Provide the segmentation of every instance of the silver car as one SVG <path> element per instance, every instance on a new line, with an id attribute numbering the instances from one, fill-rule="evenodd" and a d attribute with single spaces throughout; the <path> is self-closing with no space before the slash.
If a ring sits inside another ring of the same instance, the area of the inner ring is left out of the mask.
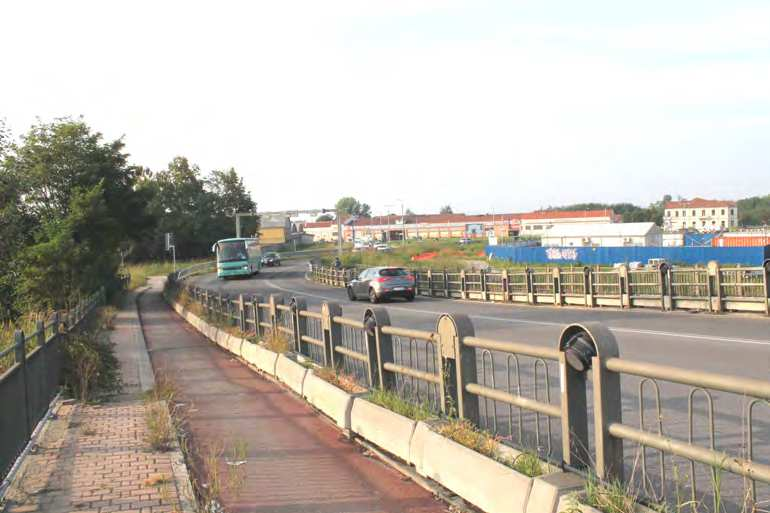
<path id="1" fill-rule="evenodd" d="M 370 302 L 374 303 L 395 297 L 401 297 L 411 302 L 415 297 L 415 278 L 412 273 L 403 268 L 395 267 L 373 267 L 365 270 L 359 274 L 357 278 L 350 281 L 347 287 L 348 296 L 352 301 L 361 298 L 368 298 Z"/>

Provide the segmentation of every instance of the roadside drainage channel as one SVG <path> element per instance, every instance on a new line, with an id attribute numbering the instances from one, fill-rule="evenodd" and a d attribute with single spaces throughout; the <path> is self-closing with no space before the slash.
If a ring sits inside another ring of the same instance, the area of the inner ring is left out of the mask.
<path id="1" fill-rule="evenodd" d="M 585 481 L 579 475 L 559 470 L 542 476 L 532 478 L 443 436 L 436 432 L 425 422 L 415 421 L 368 401 L 359 395 L 350 394 L 315 375 L 313 371 L 284 354 L 278 354 L 254 343 L 235 336 L 208 323 L 178 303 L 166 297 L 173 309 L 187 322 L 220 347 L 237 356 L 273 380 L 281 383 L 328 417 L 346 433 L 351 433 L 400 460 L 393 466 L 404 473 L 398 466 L 406 467 L 423 478 L 435 482 L 486 513 L 558 513 L 564 509 L 570 496 L 583 490 Z M 580 504 L 570 504 L 570 510 L 594 513 L 596 509 Z"/>

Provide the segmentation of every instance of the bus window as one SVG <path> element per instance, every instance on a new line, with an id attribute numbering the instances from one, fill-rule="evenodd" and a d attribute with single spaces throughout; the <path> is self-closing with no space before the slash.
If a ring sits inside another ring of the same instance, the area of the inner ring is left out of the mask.
<path id="1" fill-rule="evenodd" d="M 230 262 L 247 260 L 248 256 L 243 239 L 238 241 L 231 241 L 219 242 L 217 245 L 217 260 L 220 262 Z"/>

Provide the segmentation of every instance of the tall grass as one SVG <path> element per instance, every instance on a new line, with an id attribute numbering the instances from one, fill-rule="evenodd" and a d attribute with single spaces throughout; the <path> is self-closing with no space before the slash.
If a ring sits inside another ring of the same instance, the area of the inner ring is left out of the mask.
<path id="1" fill-rule="evenodd" d="M 417 421 L 426 420 L 436 416 L 430 409 L 427 404 L 411 402 L 402 398 L 395 392 L 389 390 L 373 389 L 367 397 L 368 400 L 378 405 L 388 409 L 396 413 Z"/>

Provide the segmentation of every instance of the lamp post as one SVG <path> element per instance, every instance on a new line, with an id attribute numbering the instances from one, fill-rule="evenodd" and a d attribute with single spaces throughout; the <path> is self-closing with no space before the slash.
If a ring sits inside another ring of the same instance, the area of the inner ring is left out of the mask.
<path id="1" fill-rule="evenodd" d="M 402 235 L 402 247 L 406 245 L 406 232 L 404 216 L 404 203 L 402 199 L 397 199 L 401 204 L 401 213 Z"/>

